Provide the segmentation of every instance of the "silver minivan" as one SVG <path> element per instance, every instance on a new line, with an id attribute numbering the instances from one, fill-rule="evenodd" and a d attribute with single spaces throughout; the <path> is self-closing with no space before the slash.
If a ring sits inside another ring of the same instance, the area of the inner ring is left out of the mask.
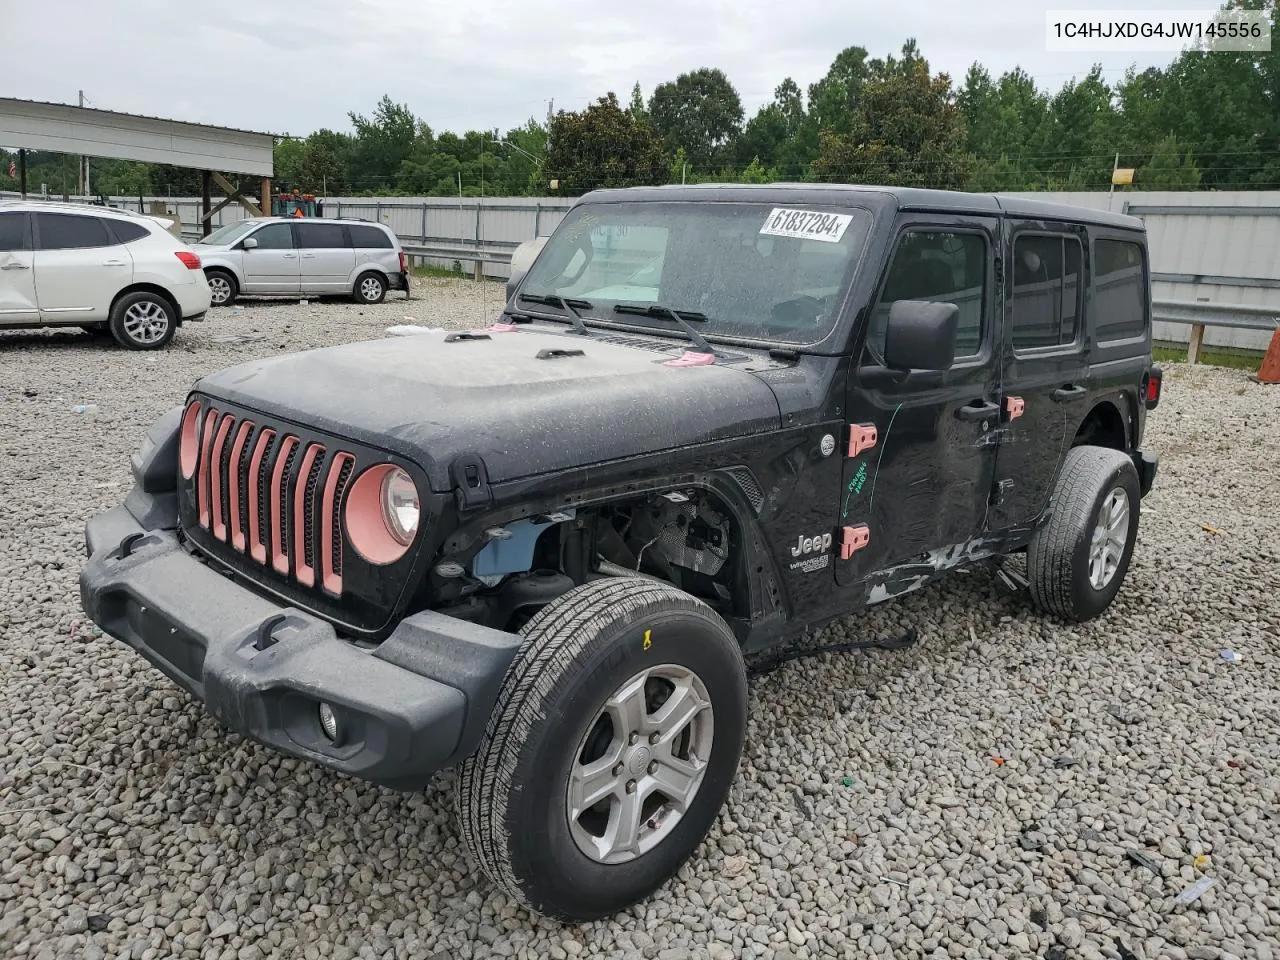
<path id="1" fill-rule="evenodd" d="M 194 245 L 203 263 L 214 306 L 228 305 L 238 296 L 291 296 L 333 294 L 348 294 L 361 303 L 381 303 L 388 289 L 410 290 L 407 259 L 395 234 L 383 224 L 358 220 L 266 217 L 246 219 L 220 228 Z"/>

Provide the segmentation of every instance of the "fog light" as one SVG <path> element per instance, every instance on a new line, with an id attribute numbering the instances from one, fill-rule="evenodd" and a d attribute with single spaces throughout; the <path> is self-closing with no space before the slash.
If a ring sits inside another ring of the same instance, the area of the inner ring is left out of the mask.
<path id="1" fill-rule="evenodd" d="M 322 701 L 319 705 L 319 719 L 322 730 L 327 739 L 336 745 L 341 742 L 342 729 L 337 714 L 331 705 Z"/>

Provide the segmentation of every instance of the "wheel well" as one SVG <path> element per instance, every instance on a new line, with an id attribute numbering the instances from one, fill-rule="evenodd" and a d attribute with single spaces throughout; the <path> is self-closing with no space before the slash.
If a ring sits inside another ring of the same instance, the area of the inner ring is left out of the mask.
<path id="1" fill-rule="evenodd" d="M 203 272 L 207 275 L 213 273 L 220 273 L 231 279 L 231 280 L 238 289 L 239 283 L 238 279 L 232 270 L 226 267 L 216 265 L 203 268 Z"/>
<path id="2" fill-rule="evenodd" d="M 145 283 L 135 283 L 120 291 L 113 300 L 110 308 L 109 315 L 113 313 L 118 302 L 124 297 L 130 294 L 144 292 L 155 294 L 164 300 L 173 311 L 175 324 L 182 324 L 181 309 L 169 291 L 157 285 Z"/>
<path id="3" fill-rule="evenodd" d="M 1090 445 L 1110 448 L 1124 452 L 1129 449 L 1128 436 L 1123 418 L 1116 406 L 1107 400 L 1096 405 L 1082 422 L 1077 430 L 1072 446 Z"/>

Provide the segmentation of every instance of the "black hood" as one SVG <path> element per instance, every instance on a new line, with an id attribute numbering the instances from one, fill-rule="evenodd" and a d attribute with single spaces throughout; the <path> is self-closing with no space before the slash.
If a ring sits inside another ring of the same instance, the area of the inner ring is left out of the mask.
<path id="1" fill-rule="evenodd" d="M 357 343 L 244 363 L 202 378 L 195 389 L 218 399 L 404 456 L 423 467 L 435 491 L 450 490 L 449 463 L 460 454 L 477 454 L 484 460 L 490 482 L 497 482 L 715 440 L 763 433 L 780 427 L 779 407 L 773 392 L 760 378 L 729 363 L 682 367 L 663 365 L 680 354 L 683 344 L 632 340 L 630 344 L 525 328 L 512 333 L 494 332 L 489 339 L 446 342 L 444 333 L 427 333 Z M 538 358 L 544 350 L 582 350 L 584 355 Z"/>

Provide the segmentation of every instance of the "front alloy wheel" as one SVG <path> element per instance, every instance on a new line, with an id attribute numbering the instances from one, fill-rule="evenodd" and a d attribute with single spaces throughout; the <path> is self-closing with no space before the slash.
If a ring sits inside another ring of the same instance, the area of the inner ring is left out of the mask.
<path id="1" fill-rule="evenodd" d="M 543 914 L 568 922 L 606 917 L 648 896 L 671 877 L 704 839 L 726 798 L 741 756 L 746 720 L 746 679 L 741 653 L 732 631 L 709 606 L 669 584 L 649 579 L 622 577 L 587 582 L 549 603 L 522 628 L 523 643 L 506 675 L 479 749 L 460 768 L 457 797 L 462 836 L 482 869 L 499 888 Z"/>
<path id="2" fill-rule="evenodd" d="M 702 784 L 714 739 L 714 711 L 705 685 L 695 672 L 674 663 L 642 670 L 623 683 L 606 701 L 577 750 L 569 779 L 567 806 L 571 832 L 580 850 L 594 861 L 611 864 L 626 863 L 656 847 L 670 834 L 693 802 Z"/>

